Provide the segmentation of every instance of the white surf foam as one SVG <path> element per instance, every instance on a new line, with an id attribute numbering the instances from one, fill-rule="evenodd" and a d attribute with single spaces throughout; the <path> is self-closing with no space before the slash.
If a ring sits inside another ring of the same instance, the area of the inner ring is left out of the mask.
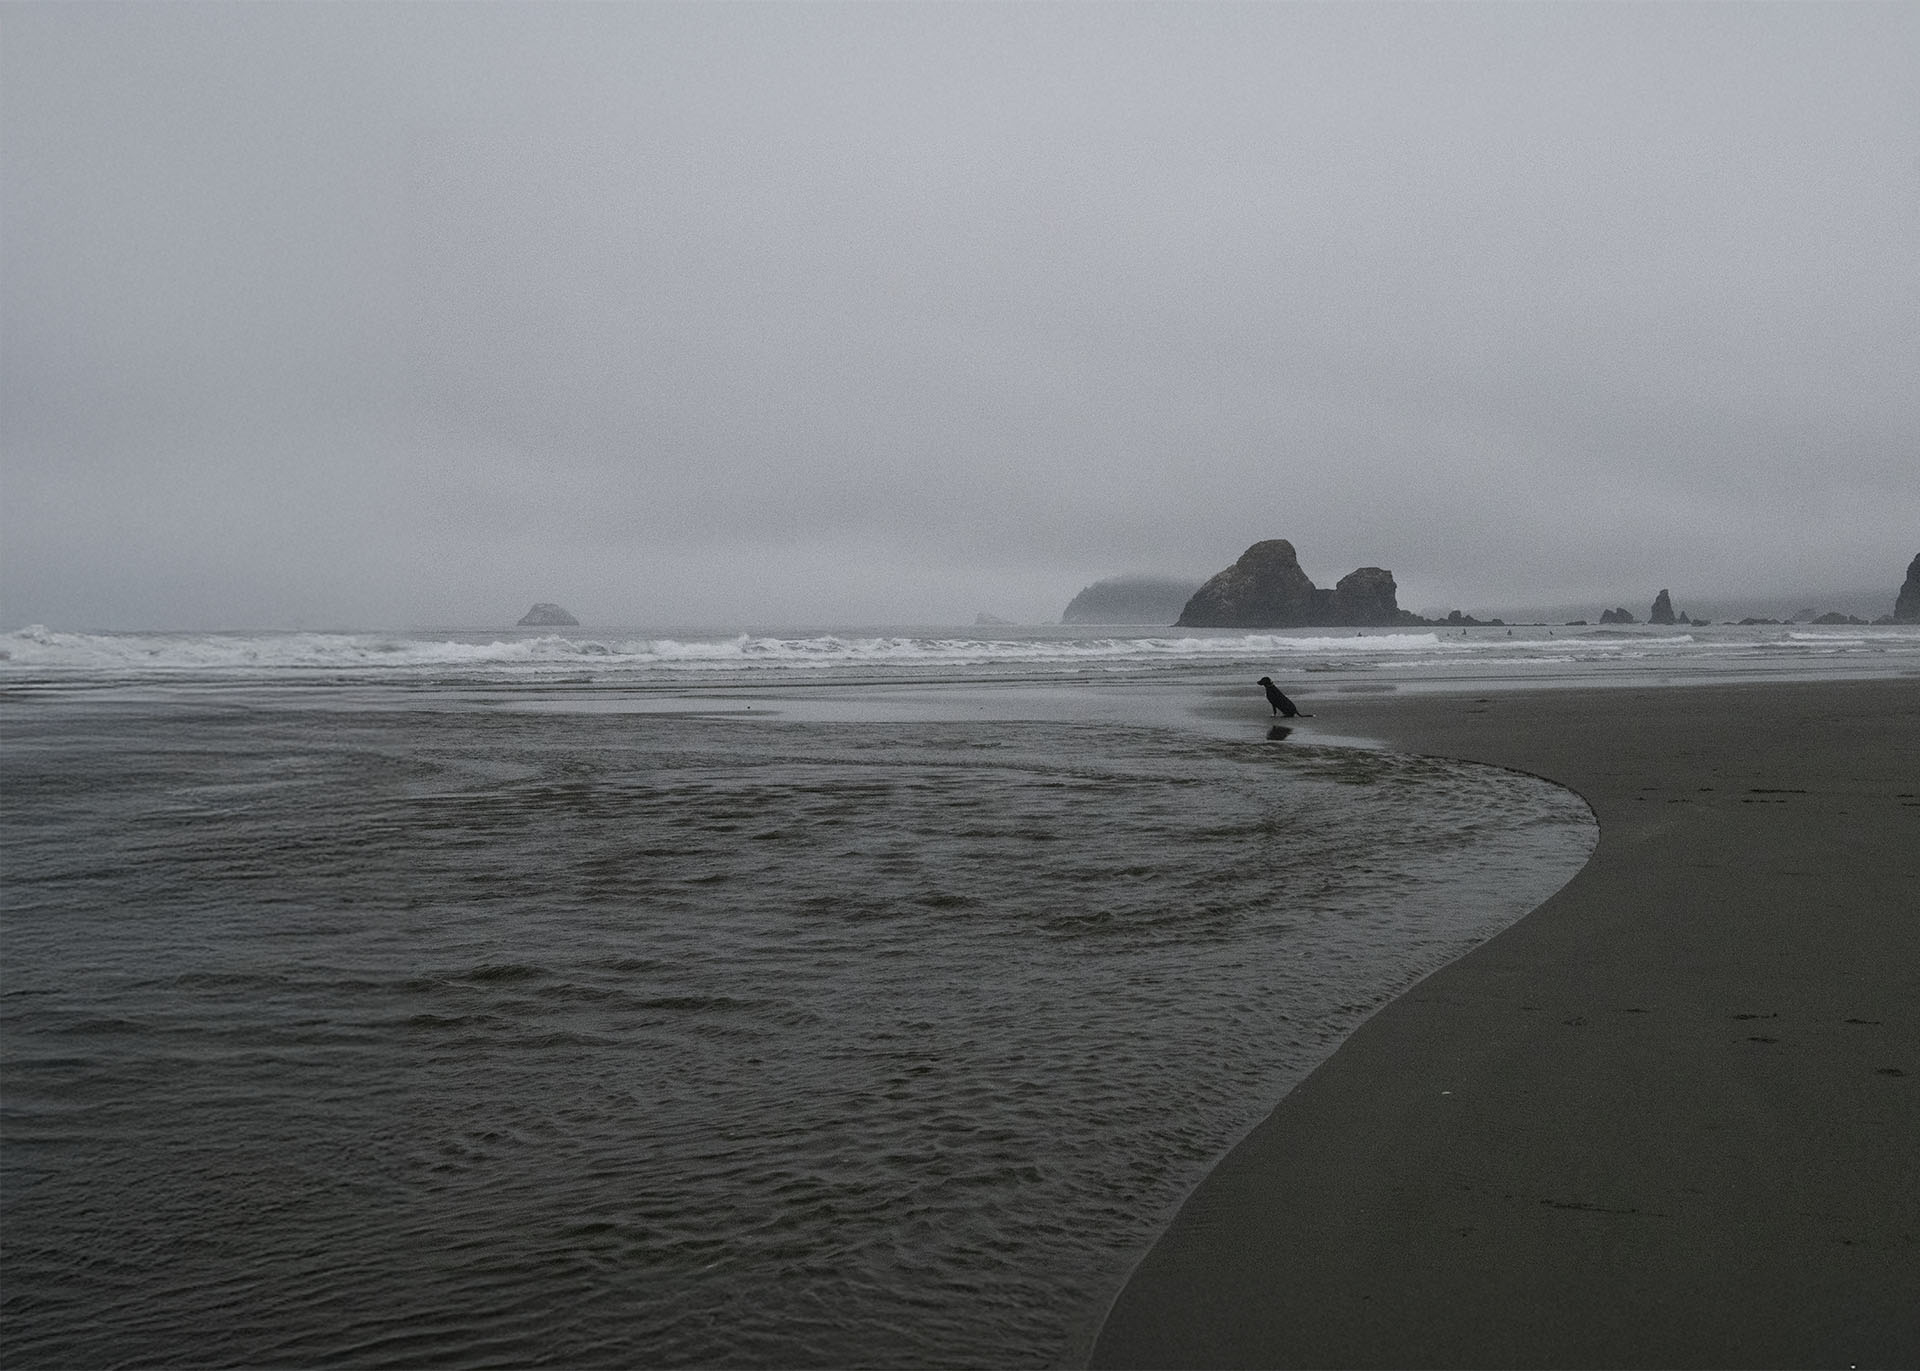
<path id="1" fill-rule="evenodd" d="M 37 625 L 0 635 L 0 664 L 18 671 L 178 673 L 305 671 L 398 672 L 448 668 L 693 667 L 722 670 L 772 666 L 803 669 L 851 666 L 1124 663 L 1147 660 L 1220 659 L 1263 655 L 1394 654 L 1435 650 L 1440 640 L 1433 633 L 1298 637 L 1274 634 L 1121 637 L 1033 636 L 994 638 L 902 634 L 736 635 L 708 637 L 547 635 L 501 638 L 349 633 L 90 634 L 61 632 Z"/>
<path id="2" fill-rule="evenodd" d="M 960 630 L 830 631 L 787 634 L 610 632 L 606 633 L 315 632 L 73 633 L 38 625 L 0 634 L 0 678 L 144 679 L 190 677 L 405 679 L 541 680 L 564 677 L 684 679 L 693 675 L 751 676 L 754 672 L 880 674 L 952 671 L 1119 672 L 1219 663 L 1266 663 L 1290 671 L 1407 667 L 1585 662 L 1600 667 L 1649 659 L 1672 663 L 1760 653 L 1810 658 L 1855 653 L 1908 653 L 1920 648 L 1920 630 L 1877 627 L 1836 632 L 1714 628 L 1702 634 L 1620 631 L 1561 633 L 1542 627 L 1470 631 L 1150 631 L 1133 635 L 1069 627 L 1008 629 L 987 637 Z"/>

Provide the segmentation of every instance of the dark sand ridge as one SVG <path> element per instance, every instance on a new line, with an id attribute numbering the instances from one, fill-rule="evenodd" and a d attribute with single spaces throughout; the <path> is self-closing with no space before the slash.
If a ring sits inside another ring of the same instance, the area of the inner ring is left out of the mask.
<path id="1" fill-rule="evenodd" d="M 1588 866 L 1538 911 L 1385 1007 L 1294 1091 L 1202 1184 L 1120 1294 L 1094 1349 L 1094 1366 L 1920 1366 L 1920 680 L 1315 698 L 1318 723 L 1406 748 L 1520 768 L 1573 787 L 1595 807 L 1601 836 Z M 1266 707 L 1249 686 L 1249 717 Z"/>

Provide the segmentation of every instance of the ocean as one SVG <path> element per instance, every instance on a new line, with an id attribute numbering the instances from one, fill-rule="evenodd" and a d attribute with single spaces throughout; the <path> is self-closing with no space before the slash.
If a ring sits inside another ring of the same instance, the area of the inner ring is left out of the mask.
<path id="1" fill-rule="evenodd" d="M 1109 1299 L 1206 1169 L 1376 1007 L 1533 908 L 1580 867 L 1596 836 L 1584 803 L 1537 777 L 1388 751 L 1339 730 L 1341 692 L 1916 670 L 1920 629 L 1817 629 L 1214 634 L 1110 629 L 124 634 L 0 633 L 0 1355 L 8 1365 L 1071 1365 L 1083 1358 Z M 1315 716 L 1276 728 L 1252 678 L 1267 673 Z"/>

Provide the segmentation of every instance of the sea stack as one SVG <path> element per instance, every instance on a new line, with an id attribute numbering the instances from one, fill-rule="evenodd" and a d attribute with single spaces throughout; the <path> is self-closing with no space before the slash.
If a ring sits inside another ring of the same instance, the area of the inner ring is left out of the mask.
<path id="1" fill-rule="evenodd" d="M 1332 593 L 1333 623 L 1344 625 L 1389 625 L 1401 620 L 1397 602 L 1397 587 L 1390 571 L 1376 567 L 1361 567 L 1340 579 Z"/>
<path id="2" fill-rule="evenodd" d="M 1897 623 L 1920 623 L 1920 554 L 1916 554 L 1907 571 L 1905 580 L 1898 594 L 1892 618 Z"/>
<path id="3" fill-rule="evenodd" d="M 529 612 L 518 621 L 517 626 L 526 627 L 546 627 L 579 626 L 579 620 L 557 604 L 542 602 L 533 605 Z"/>
<path id="4" fill-rule="evenodd" d="M 1233 565 L 1209 579 L 1188 600 L 1175 625 L 1185 627 L 1232 627 L 1379 626 L 1425 622 L 1397 608 L 1397 589 L 1390 570 L 1365 566 L 1352 572 L 1331 589 L 1319 589 L 1301 568 L 1293 545 L 1283 538 L 1254 543 Z"/>
<path id="5" fill-rule="evenodd" d="M 1673 625 L 1676 621 L 1668 589 L 1662 588 L 1658 593 L 1650 611 L 1648 623 L 1658 625 Z"/>
<path id="6" fill-rule="evenodd" d="M 1293 544 L 1283 538 L 1258 542 L 1248 548 L 1233 565 L 1210 578 L 1190 597 L 1176 622 L 1179 627 L 1253 627 L 1304 624 L 1311 615 L 1316 586 L 1300 567 Z"/>

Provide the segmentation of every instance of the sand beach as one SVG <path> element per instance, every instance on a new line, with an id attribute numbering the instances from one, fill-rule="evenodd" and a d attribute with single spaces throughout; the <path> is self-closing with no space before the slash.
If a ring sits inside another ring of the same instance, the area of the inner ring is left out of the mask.
<path id="1" fill-rule="evenodd" d="M 1920 733 L 1920 681 L 1897 680 L 1321 697 L 1319 721 L 1403 748 L 1524 769 L 1575 789 L 1596 811 L 1601 839 L 1587 867 L 1531 916 L 1413 988 L 1366 1023 L 1209 1174 L 1119 1295 L 1093 1351 L 1094 1366 L 1836 1366 L 1920 1364 Z"/>

